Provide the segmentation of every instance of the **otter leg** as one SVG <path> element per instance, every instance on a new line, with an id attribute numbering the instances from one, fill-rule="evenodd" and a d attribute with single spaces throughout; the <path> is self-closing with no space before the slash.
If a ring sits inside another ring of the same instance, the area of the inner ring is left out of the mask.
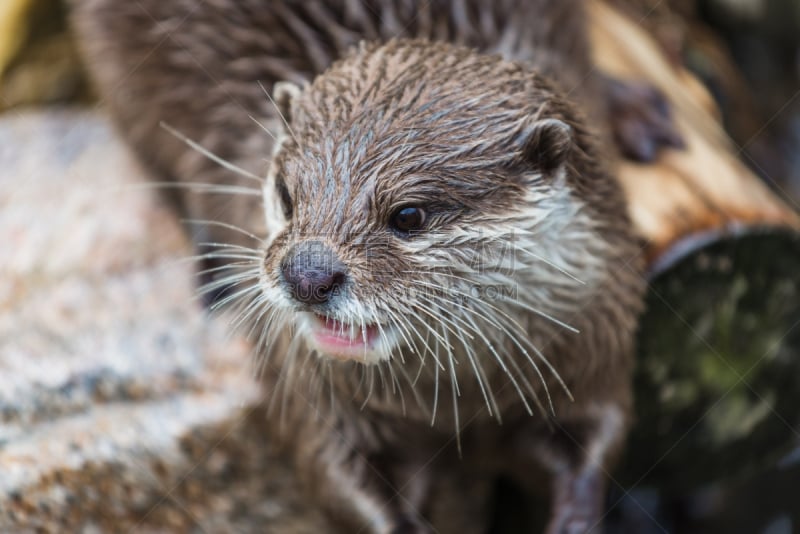
<path id="1" fill-rule="evenodd" d="M 585 466 L 580 469 L 571 469 L 554 475 L 553 490 L 552 515 L 546 530 L 547 534 L 583 534 L 589 532 L 597 534 L 602 530 L 601 522 L 603 503 L 606 489 L 605 476 L 601 469 L 596 466 Z"/>
<path id="2" fill-rule="evenodd" d="M 426 502 L 429 496 L 431 480 L 418 463 L 405 461 L 394 458 L 385 458 L 372 463 L 383 473 L 381 494 L 386 499 L 390 512 L 394 519 L 392 534 L 420 534 L 432 532 L 433 530 L 423 515 Z"/>
<path id="3" fill-rule="evenodd" d="M 632 160 L 645 163 L 654 161 L 660 149 L 669 148 L 684 149 L 685 145 L 672 120 L 670 105 L 666 98 L 658 89 L 646 82 L 632 81 L 622 81 L 604 75 L 607 103 L 607 111 L 615 141 L 623 155 Z"/>
<path id="4" fill-rule="evenodd" d="M 576 420 L 553 421 L 554 429 L 545 436 L 541 436 L 533 450 L 533 457 L 550 473 L 551 485 L 551 514 L 546 534 L 598 534 L 602 532 L 602 521 L 610 459 L 617 451 L 624 438 L 626 428 L 624 411 L 615 405 L 593 406 L 588 415 Z"/>
<path id="5" fill-rule="evenodd" d="M 421 512 L 428 495 L 430 477 L 423 473 L 410 475 L 419 471 L 409 464 L 379 456 L 364 456 L 353 449 L 334 452 L 329 449 L 319 456 L 317 465 L 313 470 L 310 486 L 325 510 L 344 527 L 343 532 L 360 532 L 364 534 L 427 534 L 434 531 Z"/>

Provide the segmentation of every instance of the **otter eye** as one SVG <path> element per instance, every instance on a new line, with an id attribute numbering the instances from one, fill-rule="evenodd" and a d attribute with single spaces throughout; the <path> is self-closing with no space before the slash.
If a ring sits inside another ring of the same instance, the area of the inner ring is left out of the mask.
<path id="1" fill-rule="evenodd" d="M 291 218 L 293 208 L 292 199 L 287 186 L 283 178 L 279 177 L 276 180 L 276 189 L 280 199 L 284 215 L 287 220 Z"/>
<path id="2" fill-rule="evenodd" d="M 402 233 L 407 234 L 419 230 L 423 227 L 426 218 L 425 213 L 421 208 L 411 206 L 398 209 L 392 217 L 390 223 L 392 228 Z"/>

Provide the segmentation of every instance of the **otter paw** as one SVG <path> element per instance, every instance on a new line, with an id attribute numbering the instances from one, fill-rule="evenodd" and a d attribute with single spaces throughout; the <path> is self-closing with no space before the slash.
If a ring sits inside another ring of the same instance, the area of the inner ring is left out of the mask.
<path id="1" fill-rule="evenodd" d="M 421 521 L 415 518 L 407 516 L 401 516 L 396 522 L 391 531 L 392 534 L 429 534 L 432 530 Z"/>
<path id="2" fill-rule="evenodd" d="M 555 514 L 551 519 L 546 530 L 546 534 L 601 534 L 602 530 L 602 522 L 597 515 L 588 508 L 584 506 L 572 506 L 566 503 L 562 503 L 560 507 L 555 510 Z"/>
<path id="3" fill-rule="evenodd" d="M 616 143 L 624 156 L 635 161 L 646 163 L 654 161 L 660 149 L 667 147 L 678 149 L 686 148 L 682 137 L 678 132 L 672 120 L 670 105 L 664 95 L 658 89 L 647 83 L 641 82 L 621 81 L 608 78 L 608 103 L 611 126 Z"/>

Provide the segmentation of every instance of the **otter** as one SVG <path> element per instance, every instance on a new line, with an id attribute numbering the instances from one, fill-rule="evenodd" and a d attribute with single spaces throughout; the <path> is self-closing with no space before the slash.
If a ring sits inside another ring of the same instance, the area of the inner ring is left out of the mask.
<path id="1" fill-rule="evenodd" d="M 633 336 L 645 291 L 640 252 L 613 169 L 621 153 L 647 161 L 660 145 L 681 146 L 660 95 L 607 78 L 593 69 L 582 0 L 431 0 L 219 1 L 151 0 L 122 4 L 108 0 L 76 0 L 73 16 L 95 80 L 125 138 L 152 172 L 183 187 L 172 198 L 186 216 L 210 222 L 193 236 L 211 247 L 209 273 L 236 270 L 208 287 L 239 286 L 220 300 L 241 303 L 241 320 L 256 333 L 265 386 L 273 396 L 269 412 L 273 435 L 282 437 L 296 456 L 299 473 L 335 519 L 370 532 L 428 532 L 425 503 L 437 471 L 475 463 L 488 474 L 507 473 L 526 481 L 530 469 L 544 469 L 550 478 L 552 503 L 548 532 L 582 532 L 599 526 L 607 474 L 621 448 L 629 422 Z"/>

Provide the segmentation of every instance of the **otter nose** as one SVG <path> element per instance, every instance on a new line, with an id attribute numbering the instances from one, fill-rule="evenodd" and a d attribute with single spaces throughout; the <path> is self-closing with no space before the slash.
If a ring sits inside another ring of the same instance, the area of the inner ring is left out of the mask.
<path id="1" fill-rule="evenodd" d="M 293 299 L 301 303 L 312 305 L 325 303 L 346 280 L 346 268 L 333 251 L 323 243 L 316 241 L 310 241 L 296 245 L 289 250 L 281 265 L 282 274 Z"/>

